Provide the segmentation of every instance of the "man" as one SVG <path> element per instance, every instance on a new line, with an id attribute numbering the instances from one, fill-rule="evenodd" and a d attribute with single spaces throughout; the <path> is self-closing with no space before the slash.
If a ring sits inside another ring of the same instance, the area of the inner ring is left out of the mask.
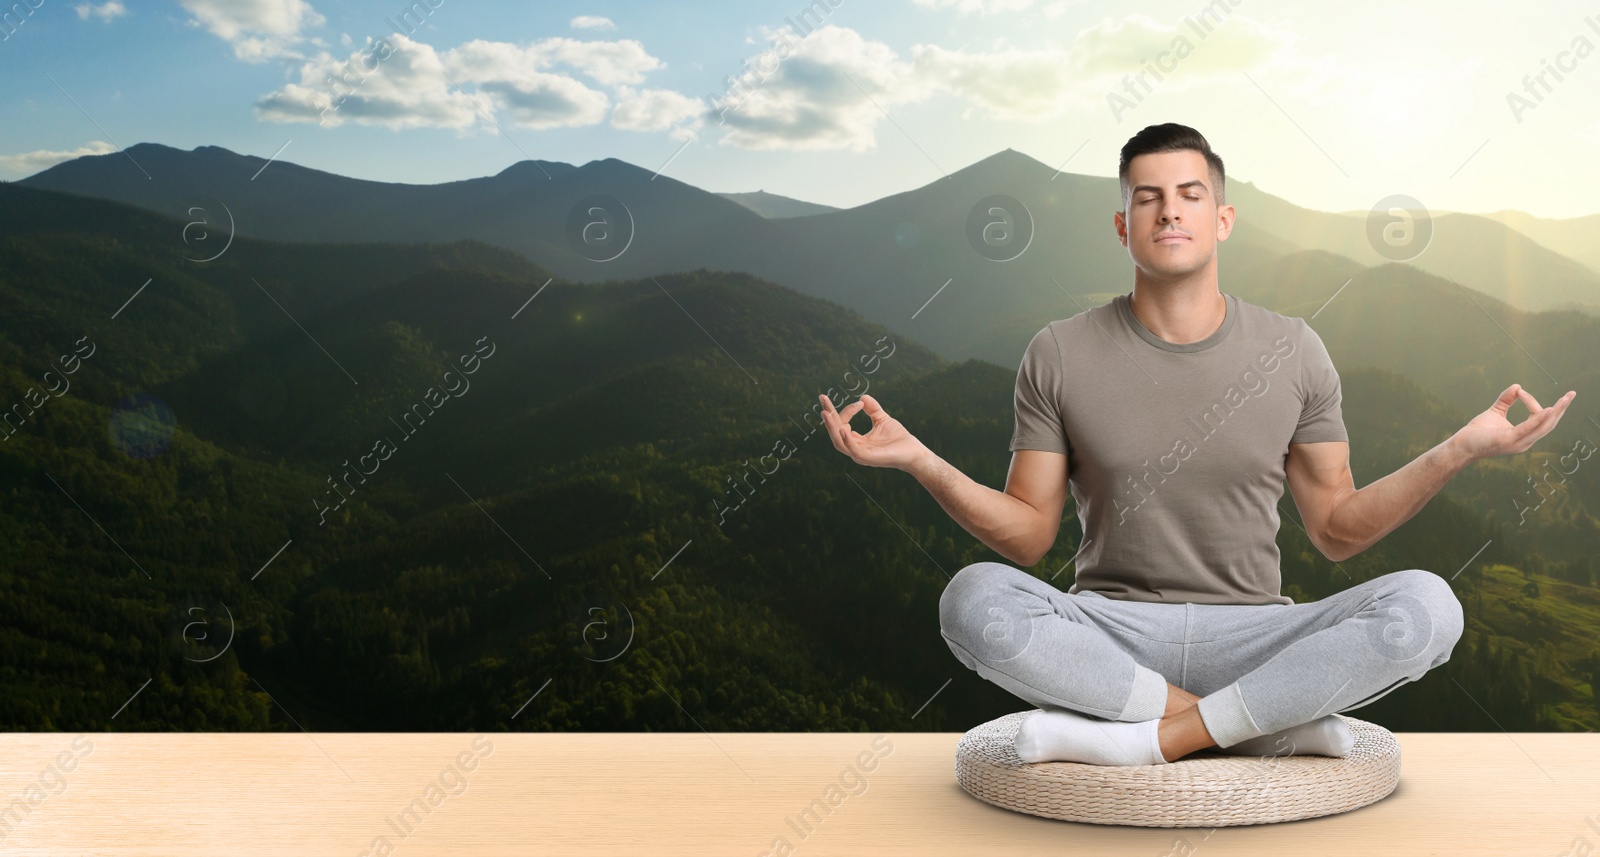
<path id="1" fill-rule="evenodd" d="M 1406 569 L 1379 576 L 1317 602 L 1298 604 L 1280 593 L 1277 504 L 1285 476 L 1312 543 L 1334 562 L 1357 555 L 1410 518 L 1454 475 L 1479 458 L 1523 452 L 1557 425 L 1575 392 L 1546 409 L 1516 383 L 1458 432 L 1396 472 L 1357 491 L 1352 484 L 1338 376 L 1319 337 L 1303 320 L 1280 315 L 1218 291 L 1217 248 L 1234 224 L 1222 162 L 1196 130 L 1171 123 L 1144 128 L 1122 147 L 1119 169 L 1124 210 L 1114 214 L 1114 226 L 1134 265 L 1134 292 L 1045 327 L 1032 339 L 1017 375 L 1013 456 L 1004 492 L 975 483 L 923 445 L 869 395 L 839 411 L 822 395 L 825 422 L 835 447 L 862 465 L 899 468 L 913 475 L 966 530 L 1019 567 L 1036 564 L 1055 542 L 1069 486 L 1084 530 L 1074 585 L 1065 593 L 1013 565 L 982 561 L 962 569 L 945 589 L 940 606 L 942 634 L 960 662 L 1040 709 L 1020 727 L 1016 747 L 1022 760 L 1160 765 L 1213 745 L 1226 753 L 1346 755 L 1353 739 L 1336 713 L 1364 706 L 1447 661 L 1463 630 L 1462 609 L 1447 581 L 1430 570 Z M 1520 397 L 1531 416 L 1515 426 L 1505 416 Z M 852 430 L 848 421 L 861 410 L 873 421 L 865 436 Z"/>

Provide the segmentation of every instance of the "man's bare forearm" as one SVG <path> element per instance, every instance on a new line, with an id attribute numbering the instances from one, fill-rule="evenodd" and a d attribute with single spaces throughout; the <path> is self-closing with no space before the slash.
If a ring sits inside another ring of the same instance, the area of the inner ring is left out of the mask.
<path id="1" fill-rule="evenodd" d="M 1343 560 L 1362 552 L 1411 518 L 1459 472 L 1475 460 L 1460 449 L 1451 437 L 1416 458 L 1397 471 L 1356 491 L 1335 506 L 1327 524 L 1327 533 L 1332 544 L 1340 547 L 1336 559 Z"/>
<path id="2" fill-rule="evenodd" d="M 1037 510 L 1022 500 L 998 490 L 979 484 L 928 449 L 915 463 L 905 469 L 923 485 L 951 517 L 969 533 L 1006 558 L 1025 567 L 1035 564 L 1040 534 Z"/>

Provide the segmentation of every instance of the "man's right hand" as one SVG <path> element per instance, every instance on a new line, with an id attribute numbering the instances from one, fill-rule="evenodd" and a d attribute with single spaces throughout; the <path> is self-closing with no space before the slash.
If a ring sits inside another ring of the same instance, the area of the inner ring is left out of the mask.
<path id="1" fill-rule="evenodd" d="M 823 406 L 822 415 L 834 446 L 858 464 L 907 470 L 930 451 L 898 421 L 891 417 L 871 395 L 864 395 L 841 411 L 835 409 L 830 399 L 824 394 L 818 394 Z M 857 433 L 849 425 L 850 418 L 864 409 L 874 425 L 865 435 Z"/>
<path id="2" fill-rule="evenodd" d="M 867 394 L 838 412 L 826 395 L 821 395 L 822 415 L 834 446 L 858 464 L 901 469 L 913 475 L 961 527 L 1010 561 L 1027 568 L 1040 561 L 1055 542 L 1068 492 L 1068 454 L 1024 448 L 1014 451 L 1005 492 L 980 485 L 938 457 Z M 848 420 L 863 409 L 873 422 L 872 428 L 864 435 L 852 431 Z"/>

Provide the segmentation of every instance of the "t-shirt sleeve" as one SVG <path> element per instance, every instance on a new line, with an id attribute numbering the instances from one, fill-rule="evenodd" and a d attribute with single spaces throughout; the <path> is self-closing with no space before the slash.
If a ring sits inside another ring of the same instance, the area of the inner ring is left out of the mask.
<path id="1" fill-rule="evenodd" d="M 1061 350 L 1053 332 L 1048 325 L 1035 335 L 1028 346 L 1018 372 L 1015 391 L 1015 428 L 1009 450 L 1030 449 L 1068 453 L 1068 440 L 1059 407 L 1063 370 Z"/>
<path id="2" fill-rule="evenodd" d="M 1335 441 L 1349 441 L 1341 410 L 1342 395 L 1339 377 L 1330 356 L 1316 331 L 1303 323 L 1300 341 L 1300 354 L 1301 388 L 1304 395 L 1301 416 L 1290 443 L 1309 443 Z"/>

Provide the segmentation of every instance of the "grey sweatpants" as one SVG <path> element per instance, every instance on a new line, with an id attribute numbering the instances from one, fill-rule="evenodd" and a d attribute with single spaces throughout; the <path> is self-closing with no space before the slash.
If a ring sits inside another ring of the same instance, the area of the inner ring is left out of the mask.
<path id="1" fill-rule="evenodd" d="M 993 561 L 963 567 L 947 586 L 940 601 L 941 633 L 958 660 L 981 676 L 1037 707 L 1066 709 L 1107 719 L 1136 722 L 1164 716 L 1169 683 L 1196 695 L 1201 718 L 1220 748 L 1370 703 L 1447 661 L 1464 628 L 1462 608 L 1448 582 L 1430 570 L 1408 569 L 1385 574 L 1318 601 L 1298 604 L 1226 605 L 1126 601 L 1087 591 L 1071 595 L 1020 569 Z"/>

